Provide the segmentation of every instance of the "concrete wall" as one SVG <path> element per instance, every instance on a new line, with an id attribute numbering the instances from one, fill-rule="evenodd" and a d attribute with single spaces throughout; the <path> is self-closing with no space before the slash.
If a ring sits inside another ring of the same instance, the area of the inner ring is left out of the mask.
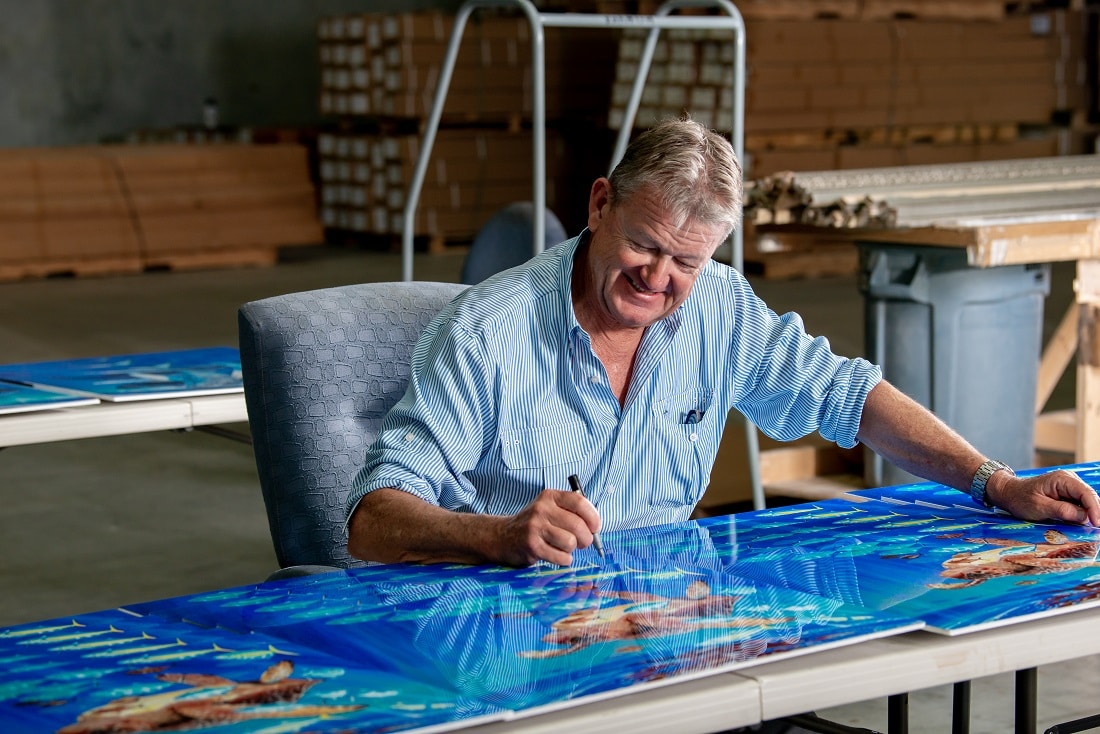
<path id="1" fill-rule="evenodd" d="M 319 83 L 316 30 L 319 18 L 343 13 L 458 8 L 459 0 L 117 0 L 0 0 L 0 147 L 50 146 L 94 143 L 123 136 L 137 129 L 201 124 L 203 101 L 210 96 L 218 100 L 221 123 L 229 125 L 272 126 L 305 125 L 318 122 L 317 99 Z"/>

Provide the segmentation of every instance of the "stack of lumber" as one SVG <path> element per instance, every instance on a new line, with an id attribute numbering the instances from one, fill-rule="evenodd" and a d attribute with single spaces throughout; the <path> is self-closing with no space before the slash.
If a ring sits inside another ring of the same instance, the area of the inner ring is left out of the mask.
<path id="1" fill-rule="evenodd" d="M 488 218 L 515 200 L 530 199 L 532 182 L 532 140 L 530 132 L 502 129 L 444 128 L 438 132 L 414 220 L 416 231 L 428 238 L 428 251 L 441 252 L 450 244 L 469 242 Z M 322 133 L 318 139 L 322 200 L 322 222 L 330 229 L 380 236 L 394 245 L 402 230 L 406 196 L 423 140 L 418 134 L 340 133 Z M 561 177 L 561 162 L 567 159 L 562 139 L 551 131 L 547 134 L 547 205 L 555 206 L 556 181 Z"/>
<path id="2" fill-rule="evenodd" d="M 819 170 L 1051 156 L 1066 153 L 1066 138 L 1050 127 L 1055 121 L 1081 120 L 1086 112 L 1085 14 L 1071 9 L 1009 16 L 985 3 L 908 3 L 914 11 L 938 13 L 901 18 L 871 11 L 881 3 L 865 2 L 858 15 L 837 10 L 832 17 L 797 17 L 779 12 L 819 7 L 817 3 L 780 3 L 767 13 L 768 3 L 740 5 L 746 19 L 747 64 L 745 126 L 748 175 L 757 177 L 787 169 Z M 688 110 L 695 118 L 727 131 L 730 127 L 733 50 L 730 32 L 667 32 L 662 35 L 636 124 L 643 128 L 659 118 Z M 631 31 L 621 41 L 610 122 L 621 125 L 623 106 L 636 73 L 645 31 Z M 957 20 L 944 16 L 949 8 L 957 9 Z"/>
<path id="3" fill-rule="evenodd" d="M 281 245 L 320 243 L 322 239 L 304 147 L 297 145 L 249 146 L 245 145 L 157 145 L 149 146 L 94 146 L 53 149 L 9 149 L 0 154 L 0 280 L 65 274 L 133 273 L 152 268 L 181 268 L 272 264 Z"/>
<path id="4" fill-rule="evenodd" d="M 818 227 L 851 228 L 950 226 L 962 220 L 973 221 L 979 218 L 1024 218 L 1035 213 L 1090 217 L 1100 213 L 1100 156 L 1083 155 L 1005 161 L 814 172 L 786 172 L 753 181 L 746 186 L 746 219 L 757 225 L 778 224 L 804 224 Z"/>
<path id="5" fill-rule="evenodd" d="M 982 222 L 995 226 L 1043 221 L 1045 230 L 1031 234 L 1033 248 L 1044 248 L 1044 237 L 1060 231 L 1061 225 L 1050 224 L 1052 217 L 1073 230 L 1080 222 L 1100 217 L 1100 156 L 1083 155 L 1001 161 L 808 172 L 786 172 L 748 182 L 746 189 L 746 261 L 751 272 L 771 278 L 851 273 L 859 266 L 850 230 L 889 230 L 892 237 L 916 231 L 922 242 L 942 236 L 950 239 L 952 227 L 972 227 Z M 986 245 L 992 253 L 1000 247 L 995 240 Z"/>
<path id="6" fill-rule="evenodd" d="M 72 271 L 88 274 L 140 270 L 140 245 L 131 219 L 123 185 L 111 160 L 97 148 L 72 148 L 68 149 L 5 149 L 0 152 L 0 279 L 7 280 L 48 275 L 55 272 Z"/>

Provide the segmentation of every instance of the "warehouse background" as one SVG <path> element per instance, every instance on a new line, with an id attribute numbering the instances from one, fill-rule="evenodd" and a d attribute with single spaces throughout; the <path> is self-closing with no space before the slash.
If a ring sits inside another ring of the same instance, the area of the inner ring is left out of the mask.
<path id="1" fill-rule="evenodd" d="M 400 277 L 392 226 L 423 114 L 427 74 L 399 96 L 408 111 L 362 110 L 356 96 L 369 91 L 352 62 L 367 45 L 348 28 L 404 12 L 453 13 L 459 2 L 261 2 L 254 0 L 49 0 L 34 3 L 0 2 L 0 281 L 0 358 L 12 362 L 227 344 L 236 341 L 235 308 L 242 302 L 290 291 Z M 813 170 L 1055 155 L 1095 151 L 1098 4 L 1079 0 L 1042 3 L 911 0 L 749 0 L 737 3 L 748 23 L 747 147 L 752 177 L 784 169 Z M 275 565 L 250 448 L 211 436 L 159 433 L 45 444 L 0 451 L 7 508 L 0 520 L 0 623 L 8 624 L 259 580 Z M 589 180 L 605 169 L 638 40 L 577 31 L 558 68 L 550 126 L 554 211 L 575 234 Z M 490 197 L 528 198 L 529 109 L 521 72 L 507 106 L 454 108 L 441 135 L 425 210 L 471 194 L 483 201 L 482 218 L 502 202 Z M 758 292 L 777 310 L 796 309 L 843 354 L 859 353 L 863 340 L 854 248 L 802 242 L 780 253 L 755 251 L 749 236 L 747 256 Z M 684 108 L 721 127 L 727 62 L 720 39 L 690 34 L 671 39 L 648 86 L 640 123 Z M 419 225 L 417 277 L 453 281 L 478 219 L 442 225 L 439 215 Z M 1064 697 L 1044 696 L 1048 722 L 1093 702 L 1098 660 L 1041 677 Z M 1072 265 L 1056 266 L 1047 311 L 1056 320 L 1071 300 Z M 994 694 L 980 697 L 993 724 L 975 731 L 1005 731 L 1012 709 Z M 585 11 L 635 12 L 652 4 L 578 1 L 553 6 Z M 381 191 L 381 217 L 372 184 L 393 171 L 396 184 Z M 583 100 L 568 94 L 582 80 L 591 95 Z M 860 708 L 850 723 L 882 720 Z M 944 710 L 948 691 L 920 713 Z M 217 124 L 208 127 L 209 100 L 216 100 Z M 491 164 L 458 151 L 483 149 Z M 462 168 L 494 177 L 457 178 Z M 831 453 L 831 471 L 851 469 Z M 1073 405 L 1070 382 L 1058 407 Z M 520 70 L 527 57 L 517 45 L 513 55 Z M 375 148 L 390 156 L 373 169 Z M 1010 692 L 1011 680 L 991 683 Z"/>

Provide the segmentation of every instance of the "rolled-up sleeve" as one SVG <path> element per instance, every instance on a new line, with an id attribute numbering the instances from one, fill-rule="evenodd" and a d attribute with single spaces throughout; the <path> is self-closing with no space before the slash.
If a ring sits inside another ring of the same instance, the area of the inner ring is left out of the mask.
<path id="1" fill-rule="evenodd" d="M 844 358 L 833 353 L 826 338 L 807 335 L 801 317 L 794 313 L 778 316 L 752 295 L 754 307 L 741 311 L 745 321 L 738 326 L 744 341 L 738 341 L 740 354 L 734 358 L 749 370 L 749 376 L 735 406 L 766 434 L 777 440 L 794 440 L 815 431 L 846 449 L 855 446 L 864 402 L 869 392 L 883 378 L 880 368 L 861 358 Z"/>
<path id="2" fill-rule="evenodd" d="M 426 329 L 413 354 L 410 381 L 404 396 L 384 420 L 378 439 L 367 452 L 366 463 L 354 482 L 348 501 L 347 511 L 349 516 L 363 496 L 379 488 L 396 488 L 448 509 L 466 509 L 474 502 L 474 488 L 463 474 L 478 463 L 493 432 L 491 370 L 487 369 L 479 340 L 452 322 L 445 312 Z"/>

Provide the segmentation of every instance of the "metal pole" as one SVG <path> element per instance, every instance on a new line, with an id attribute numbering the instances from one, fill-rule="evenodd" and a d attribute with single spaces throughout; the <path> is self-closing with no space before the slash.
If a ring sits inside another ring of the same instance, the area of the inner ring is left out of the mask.
<path id="1" fill-rule="evenodd" d="M 441 117 L 444 104 L 460 46 L 466 21 L 474 8 L 482 4 L 476 0 L 472 0 L 463 5 L 457 12 L 452 33 L 442 67 L 439 82 L 433 99 L 415 169 L 406 195 L 402 221 L 402 276 L 404 281 L 411 281 L 413 276 L 414 236 L 414 217 Z"/>
<path id="2" fill-rule="evenodd" d="M 533 78 L 533 203 L 535 210 L 532 253 L 537 254 L 543 250 L 545 235 L 546 164 L 545 159 L 545 43 L 543 30 L 547 27 L 578 28 L 650 28 L 653 47 L 660 29 L 728 29 L 734 32 L 735 54 L 731 124 L 731 140 L 738 158 L 743 160 L 743 127 L 745 60 L 744 24 L 738 9 L 728 0 L 671 0 L 661 7 L 655 16 L 633 15 L 600 15 L 573 13 L 556 13 L 540 14 L 530 0 L 469 0 L 459 8 L 424 133 L 423 141 L 406 198 L 402 221 L 403 280 L 410 281 L 413 276 L 414 218 L 466 23 L 473 10 L 486 7 L 516 7 L 524 12 L 531 26 Z M 639 73 L 629 105 L 632 110 L 624 123 L 612 162 L 612 169 L 624 153 L 647 74 Z M 722 9 L 731 17 L 672 17 L 668 15 L 675 8 L 715 6 Z M 731 265 L 742 268 L 742 236 L 739 228 L 733 236 Z M 644 65 L 647 72 L 653 51 L 651 47 Z"/>

